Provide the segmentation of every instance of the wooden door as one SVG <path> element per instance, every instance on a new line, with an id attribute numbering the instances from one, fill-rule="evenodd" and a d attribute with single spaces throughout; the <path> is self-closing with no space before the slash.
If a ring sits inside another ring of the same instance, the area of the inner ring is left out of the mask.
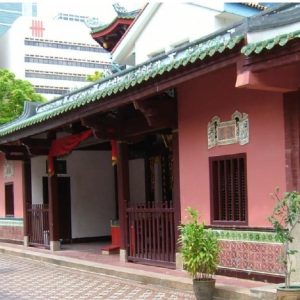
<path id="1" fill-rule="evenodd" d="M 57 177 L 58 199 L 59 221 L 59 238 L 63 240 L 63 242 L 71 242 L 72 237 L 71 230 L 71 196 L 70 177 Z M 44 204 L 48 204 L 48 177 L 43 177 L 43 190 Z"/>

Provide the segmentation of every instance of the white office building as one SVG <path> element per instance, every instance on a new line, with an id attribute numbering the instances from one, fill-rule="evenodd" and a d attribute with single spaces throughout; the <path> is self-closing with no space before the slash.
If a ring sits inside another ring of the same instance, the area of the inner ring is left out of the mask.
<path id="1" fill-rule="evenodd" d="M 17 19 L 21 16 L 25 16 L 36 17 L 37 15 L 37 5 L 36 3 L 26 2 L 0 2 L 0 36 L 6 32 Z"/>
<path id="2" fill-rule="evenodd" d="M 0 39 L 0 68 L 6 68 L 15 73 L 18 78 L 30 81 L 34 86 L 36 90 L 48 99 L 52 99 L 73 89 L 79 88 L 87 84 L 86 76 L 92 74 L 96 71 L 110 72 L 111 65 L 109 53 L 97 44 L 90 35 L 90 30 L 84 23 L 86 17 L 71 15 L 61 14 L 54 19 L 42 19 L 27 17 L 20 17 L 15 21 L 11 27 Z"/>

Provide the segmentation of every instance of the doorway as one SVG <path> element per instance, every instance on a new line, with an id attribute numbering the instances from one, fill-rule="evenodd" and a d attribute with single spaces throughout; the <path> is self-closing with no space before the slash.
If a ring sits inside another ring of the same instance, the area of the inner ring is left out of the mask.
<path id="1" fill-rule="evenodd" d="M 59 238 L 65 243 L 69 243 L 72 241 L 71 222 L 71 196 L 70 177 L 57 177 L 58 204 L 59 232 Z M 49 201 L 48 194 L 48 177 L 43 177 L 43 203 L 47 205 Z"/>
<path id="2" fill-rule="evenodd" d="M 156 136 L 148 136 L 144 143 L 135 148 L 131 148 L 131 156 L 136 158 L 140 153 L 140 158 L 144 159 L 145 194 L 144 201 L 136 201 L 130 193 L 130 201 L 127 202 L 126 213 L 128 241 L 127 243 L 128 257 L 128 261 L 164 267 L 175 268 L 176 240 L 175 210 L 173 200 L 173 151 L 170 143 L 164 142 L 161 134 Z"/>

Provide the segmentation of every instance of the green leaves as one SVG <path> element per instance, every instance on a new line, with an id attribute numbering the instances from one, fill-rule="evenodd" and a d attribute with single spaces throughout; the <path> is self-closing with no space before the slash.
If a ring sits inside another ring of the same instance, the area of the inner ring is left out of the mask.
<path id="1" fill-rule="evenodd" d="M 300 220 L 300 194 L 296 191 L 284 193 L 284 197 L 280 198 L 278 189 L 271 195 L 277 202 L 274 208 L 272 215 L 268 219 L 271 223 L 275 231 L 276 237 L 280 242 L 284 244 L 284 252 L 281 258 L 281 261 L 285 269 L 286 281 L 286 287 L 290 287 L 290 278 L 291 274 L 294 270 L 292 267 L 292 261 L 290 256 L 295 255 L 299 251 L 295 249 L 290 249 L 290 245 L 294 239 L 293 232 Z"/>
<path id="2" fill-rule="evenodd" d="M 191 208 L 187 208 L 187 212 L 189 213 L 189 219 L 188 223 L 179 226 L 180 233 L 179 242 L 181 246 L 181 252 L 184 264 L 185 269 L 189 272 L 194 279 L 206 278 L 210 278 L 215 272 L 217 268 L 218 259 L 219 255 L 219 247 L 217 238 L 214 233 L 210 230 L 206 229 L 204 224 L 198 222 L 198 211 Z"/>
<path id="3" fill-rule="evenodd" d="M 87 75 L 86 80 L 91 82 L 95 82 L 103 79 L 105 76 L 104 72 L 100 71 L 95 71 L 93 74 Z"/>
<path id="4" fill-rule="evenodd" d="M 33 87 L 29 82 L 24 80 L 16 79 L 14 74 L 9 71 L 5 69 L 0 69 L 0 124 L 8 122 L 16 118 L 22 113 L 24 105 L 24 101 L 42 102 L 44 99 L 42 96 L 36 93 Z"/>

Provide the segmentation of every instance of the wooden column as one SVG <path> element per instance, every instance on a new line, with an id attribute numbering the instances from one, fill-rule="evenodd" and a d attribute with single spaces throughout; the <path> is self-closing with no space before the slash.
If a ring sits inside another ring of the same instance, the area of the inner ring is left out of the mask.
<path id="1" fill-rule="evenodd" d="M 178 137 L 178 133 L 179 132 L 175 131 L 173 132 L 172 143 L 173 167 L 173 187 L 172 191 L 173 195 L 174 208 L 175 228 L 176 228 L 175 233 L 175 238 L 177 242 L 179 234 L 178 227 L 181 222 L 181 213 L 180 192 L 179 171 L 179 148 Z"/>
<path id="2" fill-rule="evenodd" d="M 32 195 L 31 174 L 31 163 L 30 158 L 29 160 L 25 160 L 23 163 L 23 214 L 23 228 L 24 242 L 24 246 L 29 246 L 29 235 L 28 220 L 27 212 L 28 204 L 29 206 L 32 202 Z"/>
<path id="3" fill-rule="evenodd" d="M 58 204 L 58 191 L 57 176 L 55 173 L 53 176 L 49 176 L 48 179 L 48 183 L 49 215 L 49 220 L 50 242 L 50 249 L 53 251 L 58 250 L 60 249 L 59 234 L 59 225 Z"/>
<path id="4" fill-rule="evenodd" d="M 286 187 L 287 191 L 300 190 L 300 92 L 294 92 L 292 93 L 288 93 L 284 95 L 284 114 L 285 136 L 285 146 L 286 168 Z"/>
<path id="5" fill-rule="evenodd" d="M 114 182 L 115 188 L 115 207 L 116 205 L 115 210 L 115 220 L 119 220 L 119 210 L 118 193 L 118 179 L 117 170 L 117 166 L 115 166 L 117 165 L 113 166 Z"/>
<path id="6" fill-rule="evenodd" d="M 182 270 L 183 268 L 183 263 L 181 254 L 178 251 L 178 245 L 177 240 L 178 242 L 179 233 L 178 226 L 180 225 L 181 221 L 181 214 L 180 191 L 179 168 L 179 150 L 178 131 L 173 131 L 172 144 L 173 166 L 173 188 L 172 193 L 173 191 L 174 213 L 174 222 L 176 250 L 176 255 L 175 259 L 176 269 L 178 269 Z"/>
<path id="7" fill-rule="evenodd" d="M 120 259 L 125 262 L 127 255 L 127 230 L 128 230 L 126 213 L 127 203 L 129 200 L 129 174 L 128 151 L 128 147 L 126 143 L 118 142 L 117 147 L 117 155 L 118 159 L 117 166 L 117 172 L 118 194 L 119 216 L 120 229 L 121 235 L 121 242 Z"/>

